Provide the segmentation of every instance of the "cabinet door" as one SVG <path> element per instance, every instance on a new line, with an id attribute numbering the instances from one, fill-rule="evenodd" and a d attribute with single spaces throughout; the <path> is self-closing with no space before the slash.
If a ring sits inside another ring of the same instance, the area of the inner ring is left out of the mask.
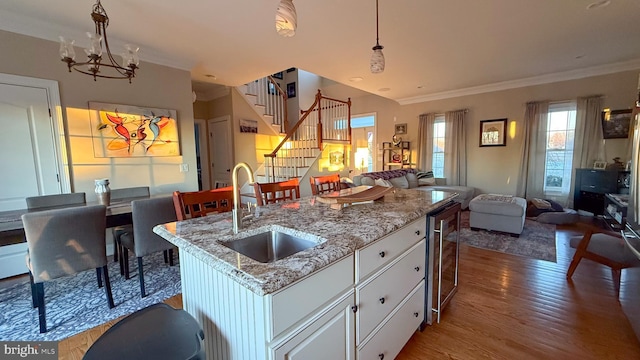
<path id="1" fill-rule="evenodd" d="M 352 309 L 354 302 L 353 294 L 330 310 L 324 315 L 275 350 L 272 355 L 272 359 L 303 360 L 309 360 L 344 359 L 348 360 L 355 359 L 355 315 Z"/>

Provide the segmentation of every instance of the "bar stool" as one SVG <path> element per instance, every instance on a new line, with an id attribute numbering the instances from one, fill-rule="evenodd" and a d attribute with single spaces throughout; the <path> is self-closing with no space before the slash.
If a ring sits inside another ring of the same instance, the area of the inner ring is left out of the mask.
<path id="1" fill-rule="evenodd" d="M 205 352 L 203 347 L 204 333 L 197 321 L 184 310 L 175 309 L 165 303 L 158 303 L 142 309 L 126 317 L 111 327 L 94 342 L 84 355 L 83 360 L 102 360 L 113 359 L 126 360 L 153 359 L 192 360 L 205 359 Z"/>

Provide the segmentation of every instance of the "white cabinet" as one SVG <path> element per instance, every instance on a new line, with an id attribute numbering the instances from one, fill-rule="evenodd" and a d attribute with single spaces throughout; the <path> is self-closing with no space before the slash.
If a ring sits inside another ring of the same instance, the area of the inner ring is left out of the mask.
<path id="1" fill-rule="evenodd" d="M 424 271 L 426 244 L 424 240 L 414 246 L 407 252 L 369 281 L 356 288 L 358 310 L 357 314 L 358 322 L 358 343 L 362 342 L 381 321 L 397 307 L 418 283 L 421 283 L 424 277 Z"/>
<path id="2" fill-rule="evenodd" d="M 356 347 L 358 359 L 393 359 L 399 352 L 420 325 L 424 317 L 424 300 L 426 245 L 426 217 L 415 221 L 374 243 L 356 252 L 356 302 L 358 309 L 356 316 Z"/>
<path id="3" fill-rule="evenodd" d="M 355 329 L 355 315 L 353 310 L 354 298 L 352 290 L 345 298 L 336 305 L 325 311 L 323 315 L 316 319 L 304 329 L 275 349 L 272 353 L 272 359 L 304 360 L 312 360 L 341 359 L 350 360 L 355 359 L 354 333 Z"/>
<path id="4" fill-rule="evenodd" d="M 394 359 L 421 323 L 423 319 L 424 299 L 424 282 L 421 282 L 409 295 L 392 314 L 385 319 L 380 326 L 366 342 L 360 345 L 357 351 L 359 360 L 378 359 Z"/>

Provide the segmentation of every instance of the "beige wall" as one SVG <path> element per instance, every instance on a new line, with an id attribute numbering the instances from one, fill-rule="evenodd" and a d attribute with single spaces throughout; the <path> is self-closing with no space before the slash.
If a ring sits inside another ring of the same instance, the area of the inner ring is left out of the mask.
<path id="1" fill-rule="evenodd" d="M 193 110 L 190 74 L 186 71 L 143 62 L 131 85 L 125 80 L 99 79 L 95 81 L 88 76 L 74 72 L 69 73 L 64 63 L 59 60 L 57 43 L 0 30 L 0 42 L 3 54 L 0 58 L 0 72 L 10 74 L 58 81 L 69 150 L 72 188 L 74 192 L 86 192 L 89 201 L 94 200 L 94 178 L 110 178 L 112 188 L 148 185 L 154 194 L 197 189 L 197 179 L 193 119 Z M 180 136 L 181 156 L 166 157 L 94 158 L 90 136 L 91 132 L 88 108 L 89 101 L 168 109 L 176 110 Z M 182 173 L 178 170 L 183 162 L 189 166 L 190 172 Z M 78 59 L 83 55 L 82 48 L 76 48 Z"/>
<path id="2" fill-rule="evenodd" d="M 514 194 L 520 163 L 520 150 L 522 142 L 522 119 L 527 101 L 544 100 L 557 101 L 574 100 L 578 97 L 600 94 L 605 96 L 604 104 L 613 110 L 630 108 L 635 100 L 638 75 L 638 71 L 629 71 L 613 74 L 502 91 L 401 106 L 394 102 L 374 95 L 353 99 L 352 114 L 376 112 L 378 121 L 377 144 L 379 149 L 381 142 L 390 140 L 394 130 L 394 116 L 397 123 L 408 123 L 408 134 L 402 135 L 403 139 L 411 141 L 413 160 L 415 155 L 419 114 L 433 112 L 437 113 L 464 108 L 468 109 L 466 130 L 467 138 L 467 183 L 482 193 L 499 193 Z M 508 137 L 506 147 L 479 147 L 479 124 L 481 120 L 493 119 L 508 118 L 509 123 L 515 123 L 515 137 Z M 606 139 L 606 161 L 612 162 L 613 157 L 619 156 L 626 162 L 626 139 Z M 380 150 L 376 169 L 381 170 Z"/>

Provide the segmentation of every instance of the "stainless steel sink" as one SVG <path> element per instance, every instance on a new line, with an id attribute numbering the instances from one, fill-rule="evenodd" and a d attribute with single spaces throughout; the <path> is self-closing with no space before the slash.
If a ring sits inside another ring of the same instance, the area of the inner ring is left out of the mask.
<path id="1" fill-rule="evenodd" d="M 219 243 L 237 252 L 253 259 L 259 262 L 266 263 L 273 262 L 309 248 L 319 245 L 319 243 L 301 238 L 275 230 L 269 231 L 230 241 L 219 241 Z"/>

